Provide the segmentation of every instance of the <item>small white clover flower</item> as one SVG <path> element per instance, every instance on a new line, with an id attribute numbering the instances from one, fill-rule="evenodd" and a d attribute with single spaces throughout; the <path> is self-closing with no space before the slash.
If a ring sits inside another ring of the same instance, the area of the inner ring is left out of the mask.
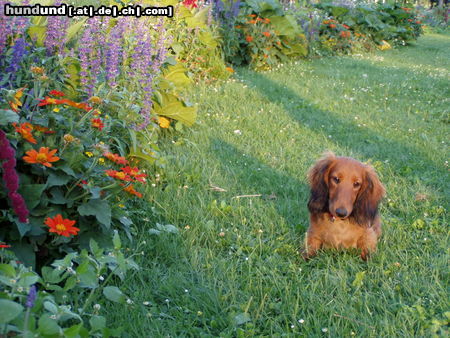
<path id="1" fill-rule="evenodd" d="M 321 331 L 325 333 L 328 332 L 328 328 L 322 328 Z"/>
<path id="2" fill-rule="evenodd" d="M 130 305 L 134 303 L 131 299 L 128 298 L 126 302 L 128 302 L 126 303 Z"/>
<path id="3" fill-rule="evenodd" d="M 93 306 L 94 310 L 99 311 L 101 309 L 101 305 L 99 304 L 94 304 Z"/>

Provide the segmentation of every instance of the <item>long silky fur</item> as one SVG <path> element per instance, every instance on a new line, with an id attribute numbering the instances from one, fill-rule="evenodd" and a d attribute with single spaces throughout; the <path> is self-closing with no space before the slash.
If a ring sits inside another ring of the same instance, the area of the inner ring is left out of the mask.
<path id="1" fill-rule="evenodd" d="M 385 189 L 378 177 L 373 168 L 369 166 L 367 166 L 364 180 L 363 185 L 354 205 L 352 216 L 359 225 L 364 226 L 371 226 L 374 220 L 378 213 L 378 206 L 385 192 Z"/>
<path id="2" fill-rule="evenodd" d="M 328 202 L 329 198 L 328 181 L 327 177 L 330 169 L 335 159 L 335 155 L 332 153 L 327 153 L 308 171 L 308 180 L 311 188 L 310 193 L 310 198 L 308 202 L 308 208 L 311 214 L 315 214 L 324 212 L 328 212 Z"/>

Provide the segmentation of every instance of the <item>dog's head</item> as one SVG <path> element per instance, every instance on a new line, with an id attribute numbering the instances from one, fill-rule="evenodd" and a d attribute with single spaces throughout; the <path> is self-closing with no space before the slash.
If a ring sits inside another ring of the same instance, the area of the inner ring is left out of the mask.
<path id="1" fill-rule="evenodd" d="M 361 225 L 366 225 L 371 223 L 377 215 L 378 207 L 379 203 L 385 192 L 385 190 L 373 168 L 354 159 L 346 157 L 338 157 L 331 153 L 326 153 L 324 157 L 317 161 L 315 165 L 311 168 L 308 174 L 309 183 L 311 188 L 311 195 L 308 204 L 309 211 L 312 213 L 318 213 L 329 212 L 332 216 L 343 219 L 352 217 Z"/>

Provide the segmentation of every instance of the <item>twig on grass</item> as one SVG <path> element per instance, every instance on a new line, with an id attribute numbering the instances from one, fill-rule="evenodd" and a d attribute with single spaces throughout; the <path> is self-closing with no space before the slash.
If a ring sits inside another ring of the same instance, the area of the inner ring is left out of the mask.
<path id="1" fill-rule="evenodd" d="M 253 194 L 251 195 L 242 195 L 234 196 L 233 198 L 239 199 L 240 198 L 246 198 L 257 197 L 261 197 L 264 195 L 260 194 Z"/>

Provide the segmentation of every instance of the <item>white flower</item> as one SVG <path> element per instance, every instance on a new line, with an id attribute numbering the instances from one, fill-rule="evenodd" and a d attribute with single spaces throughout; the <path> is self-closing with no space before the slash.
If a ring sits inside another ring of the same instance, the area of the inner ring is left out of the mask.
<path id="1" fill-rule="evenodd" d="M 325 333 L 329 331 L 328 330 L 327 328 L 322 328 L 321 331 Z"/>
<path id="2" fill-rule="evenodd" d="M 239 130 L 234 130 L 234 133 L 237 135 L 242 135 L 242 132 Z"/>
<path id="3" fill-rule="evenodd" d="M 99 304 L 94 304 L 93 306 L 94 310 L 99 311 L 101 307 L 101 305 Z"/>
<path id="4" fill-rule="evenodd" d="M 299 323 L 302 324 L 304 323 L 304 319 L 302 319 L 298 320 Z"/>
<path id="5" fill-rule="evenodd" d="M 134 303 L 131 299 L 128 298 L 126 302 L 128 303 L 126 304 L 130 304 L 130 305 Z"/>

